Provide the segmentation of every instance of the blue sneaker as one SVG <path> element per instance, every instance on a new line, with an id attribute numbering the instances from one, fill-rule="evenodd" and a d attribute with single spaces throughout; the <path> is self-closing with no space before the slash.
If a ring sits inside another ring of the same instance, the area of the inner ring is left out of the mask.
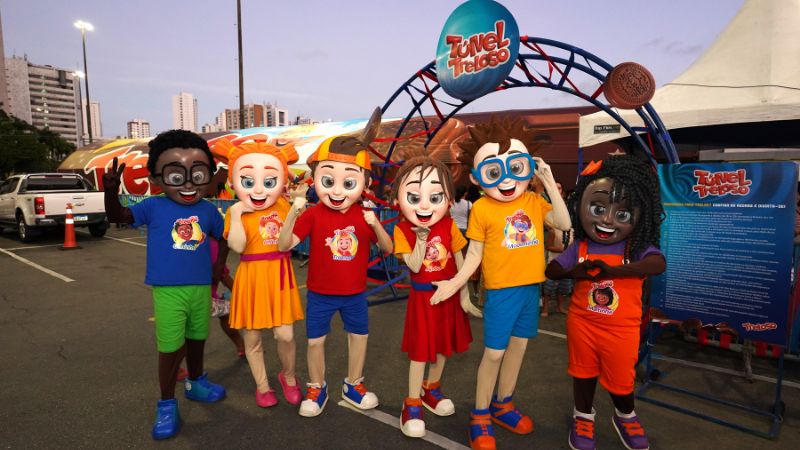
<path id="1" fill-rule="evenodd" d="M 226 395 L 225 388 L 220 385 L 214 384 L 207 379 L 207 373 L 206 373 L 194 380 L 187 378 L 185 381 L 185 397 L 190 400 L 211 403 L 221 401 Z"/>
<path id="2" fill-rule="evenodd" d="M 364 410 L 372 409 L 378 406 L 379 402 L 377 397 L 374 393 L 367 391 L 367 390 L 363 383 L 363 376 L 353 382 L 348 382 L 347 378 L 343 381 L 342 392 L 342 398 L 349 403 L 358 408 Z"/>
<path id="3" fill-rule="evenodd" d="M 159 440 L 170 438 L 178 433 L 180 426 L 180 418 L 176 399 L 162 400 L 158 401 L 156 419 L 152 429 L 152 439 Z"/>
<path id="4" fill-rule="evenodd" d="M 317 384 L 307 383 L 307 389 L 306 398 L 301 403 L 299 411 L 299 415 L 306 417 L 314 417 L 320 415 L 328 401 L 327 383 L 320 387 Z"/>

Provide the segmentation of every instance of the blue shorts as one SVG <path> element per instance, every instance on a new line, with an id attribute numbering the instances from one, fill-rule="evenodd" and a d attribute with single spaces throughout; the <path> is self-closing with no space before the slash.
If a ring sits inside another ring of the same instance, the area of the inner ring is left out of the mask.
<path id="1" fill-rule="evenodd" d="M 538 332 L 540 284 L 528 285 L 498 289 L 487 289 L 483 313 L 484 319 L 484 345 L 488 348 L 502 350 L 507 348 L 511 336 L 522 338 L 532 338 L 537 336 Z"/>
<path id="2" fill-rule="evenodd" d="M 306 322 L 307 338 L 312 339 L 326 336 L 330 331 L 331 320 L 335 312 L 339 312 L 346 331 L 353 334 L 368 335 L 368 303 L 364 292 L 352 295 L 328 295 L 307 291 L 307 303 Z"/>

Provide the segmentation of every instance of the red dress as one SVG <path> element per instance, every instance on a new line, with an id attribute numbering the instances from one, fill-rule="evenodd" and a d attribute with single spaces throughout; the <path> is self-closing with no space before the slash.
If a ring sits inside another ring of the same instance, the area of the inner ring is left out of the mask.
<path id="1" fill-rule="evenodd" d="M 468 316 L 461 307 L 458 293 L 434 306 L 429 303 L 434 291 L 430 282 L 450 279 L 458 273 L 452 251 L 460 251 L 466 243 L 462 236 L 459 248 L 453 249 L 453 232 L 461 234 L 449 216 L 432 226 L 427 242 L 426 257 L 418 273 L 410 273 L 412 288 L 408 299 L 402 350 L 408 354 L 410 360 L 422 362 L 435 362 L 437 353 L 449 357 L 455 352 L 460 353 L 466 351 L 473 340 Z M 402 221 L 395 227 L 395 241 L 403 237 L 409 246 L 400 245 L 395 252 L 406 253 L 413 249 L 416 241 L 416 234 L 410 229 L 413 225 L 406 221 Z"/>

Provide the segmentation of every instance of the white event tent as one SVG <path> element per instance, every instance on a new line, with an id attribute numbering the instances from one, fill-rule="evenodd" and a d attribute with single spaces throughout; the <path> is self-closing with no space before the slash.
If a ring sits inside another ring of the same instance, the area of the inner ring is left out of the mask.
<path id="1" fill-rule="evenodd" d="M 680 76 L 658 89 L 650 103 L 655 109 L 676 143 L 706 144 L 719 147 L 766 146 L 800 146 L 800 0 L 746 0 L 739 12 L 710 47 Z M 623 127 L 616 133 L 608 133 L 609 128 L 601 125 L 615 125 L 616 121 L 603 111 L 579 118 L 579 145 L 583 148 L 604 142 L 629 137 Z M 618 110 L 623 119 L 634 127 L 642 126 L 642 121 L 634 110 Z"/>

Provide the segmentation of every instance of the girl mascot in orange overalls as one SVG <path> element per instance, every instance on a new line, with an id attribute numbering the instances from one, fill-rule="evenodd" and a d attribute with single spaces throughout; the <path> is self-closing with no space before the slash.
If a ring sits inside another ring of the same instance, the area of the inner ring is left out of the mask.
<path id="1" fill-rule="evenodd" d="M 642 286 L 647 276 L 660 274 L 666 269 L 666 261 L 659 249 L 659 227 L 664 217 L 657 176 L 650 165 L 633 156 L 623 155 L 592 163 L 583 171 L 568 205 L 573 223 L 581 225 L 575 227 L 575 242 L 547 266 L 546 276 L 551 279 L 574 278 L 576 282 L 567 317 L 567 339 L 569 355 L 568 373 L 573 377 L 574 408 L 569 443 L 573 450 L 592 450 L 596 448 L 594 428 L 595 411 L 592 406 L 597 380 L 610 394 L 615 408 L 612 423 L 624 446 L 633 450 L 649 450 L 649 441 L 634 409 L 634 383 L 642 314 Z"/>

